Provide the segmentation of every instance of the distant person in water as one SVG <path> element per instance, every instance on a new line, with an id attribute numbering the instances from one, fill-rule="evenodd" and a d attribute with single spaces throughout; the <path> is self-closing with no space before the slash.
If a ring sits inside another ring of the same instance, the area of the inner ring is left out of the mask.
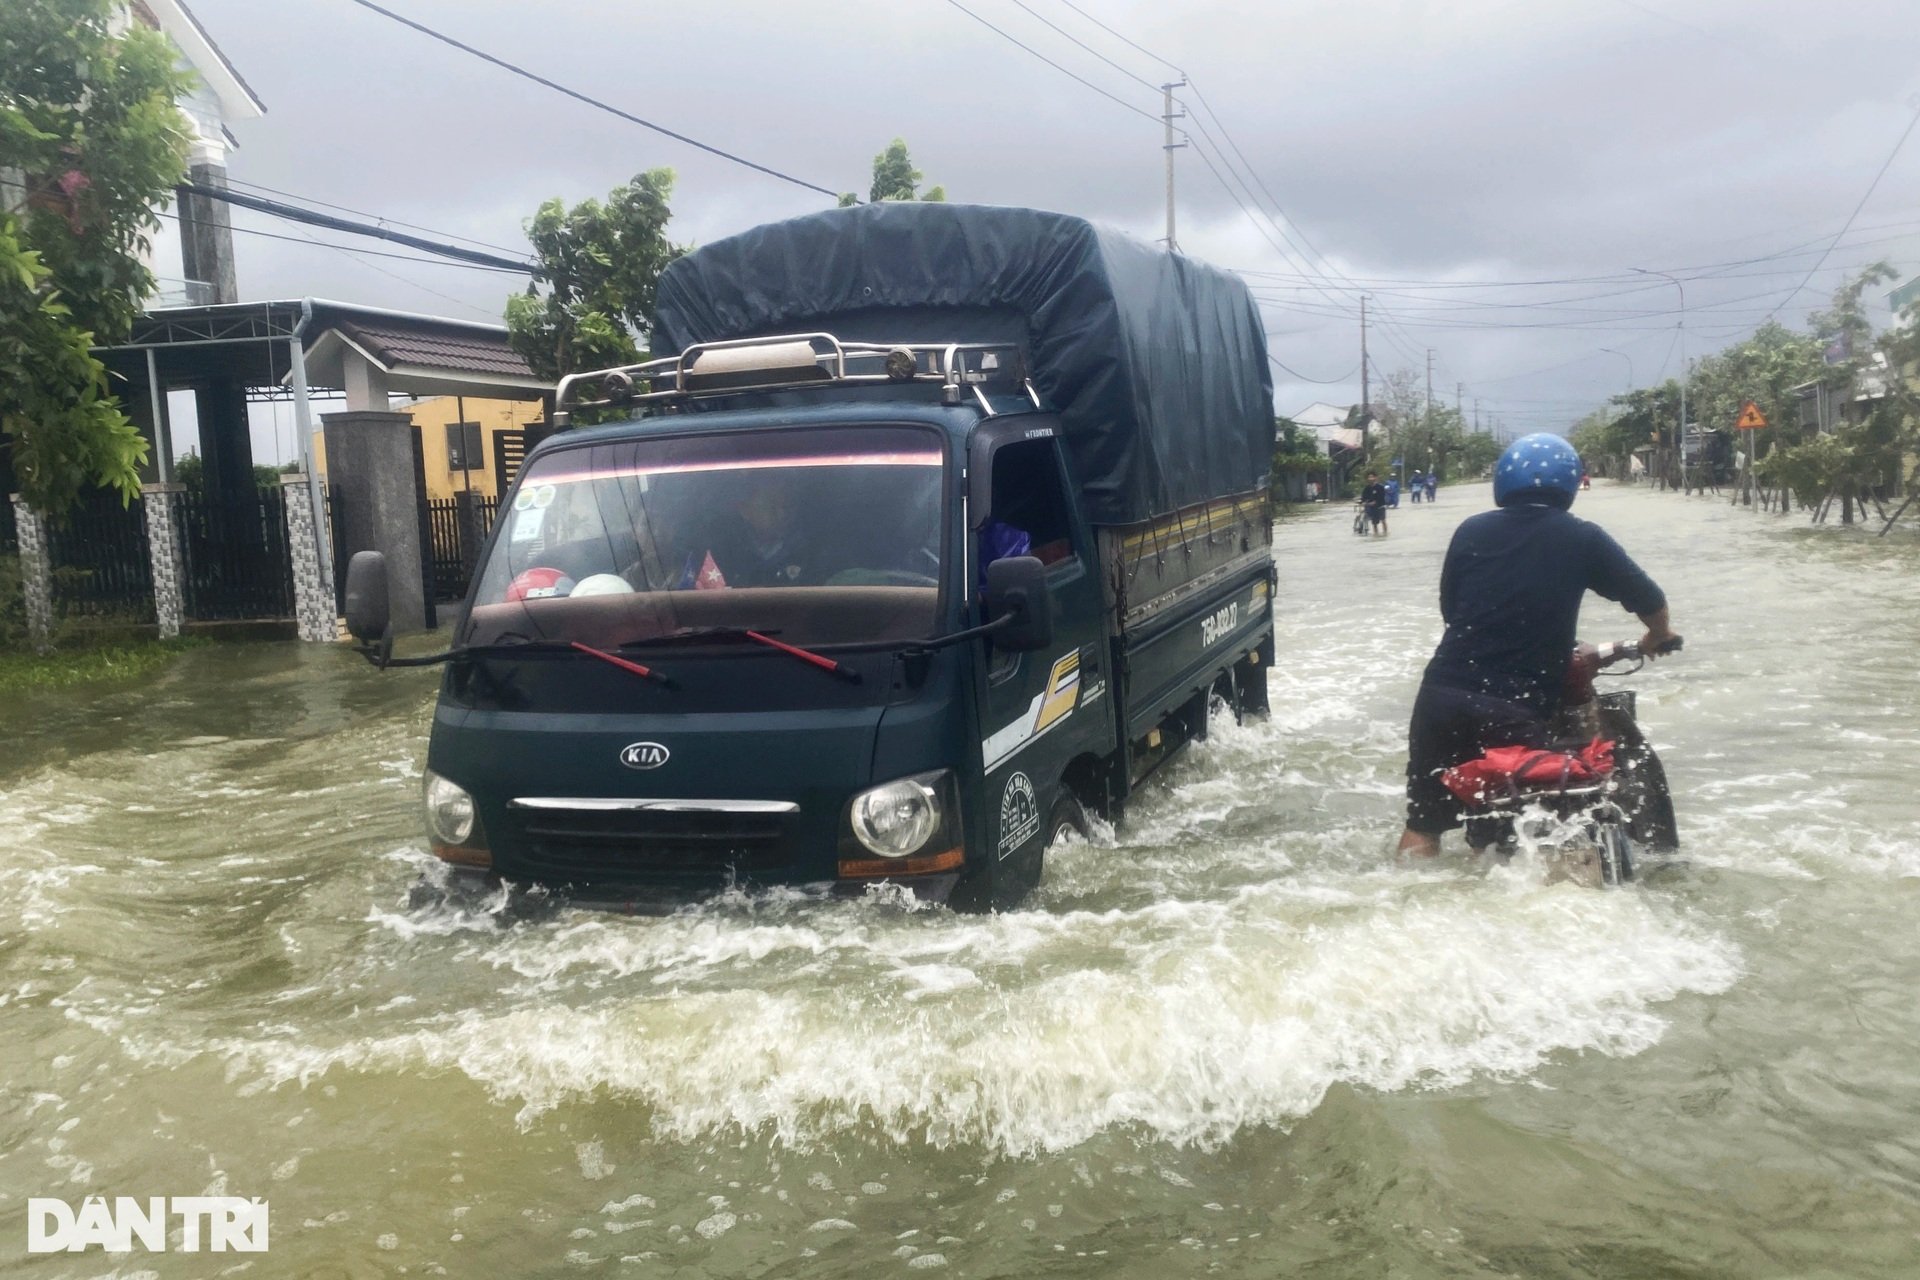
<path id="1" fill-rule="evenodd" d="M 1409 491 L 1412 504 L 1418 505 L 1422 499 L 1422 492 L 1423 480 L 1422 473 L 1415 471 L 1409 479 Z"/>
<path id="2" fill-rule="evenodd" d="M 1637 614 L 1647 629 L 1640 646 L 1650 658 L 1672 637 L 1666 598 L 1658 586 L 1603 529 L 1569 514 L 1580 479 L 1580 463 L 1570 444 L 1556 435 L 1533 434 L 1514 442 L 1496 464 L 1493 490 L 1498 509 L 1470 517 L 1456 528 L 1442 567 L 1439 594 L 1445 632 L 1423 676 L 1411 716 L 1407 773 L 1407 819 L 1398 850 L 1417 857 L 1435 855 L 1443 833 L 1460 824 L 1459 807 L 1439 781 L 1440 772 L 1497 746 L 1545 747 L 1571 655 L 1582 600 L 1589 589 Z"/>
<path id="3" fill-rule="evenodd" d="M 1437 472 L 1429 472 L 1425 477 L 1424 484 L 1427 502 L 1431 503 L 1436 500 L 1437 492 Z"/>
<path id="4" fill-rule="evenodd" d="M 1362 506 L 1375 536 L 1385 536 L 1387 532 L 1386 513 L 1388 498 L 1385 486 L 1379 481 L 1377 472 L 1369 471 L 1366 475 L 1366 483 L 1361 492 Z"/>

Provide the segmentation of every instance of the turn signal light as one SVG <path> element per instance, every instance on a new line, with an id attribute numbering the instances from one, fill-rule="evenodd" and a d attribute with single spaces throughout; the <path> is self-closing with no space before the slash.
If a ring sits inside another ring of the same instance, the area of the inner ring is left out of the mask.
<path id="1" fill-rule="evenodd" d="M 923 875 L 959 869 L 964 861 L 964 850 L 959 846 L 930 855 L 901 858 L 854 859 L 842 858 L 838 861 L 838 875 L 843 878 L 873 878 Z"/>
<path id="2" fill-rule="evenodd" d="M 431 852 L 438 858 L 451 864 L 490 871 L 492 865 L 490 849 L 448 845 L 436 841 L 430 843 Z"/>

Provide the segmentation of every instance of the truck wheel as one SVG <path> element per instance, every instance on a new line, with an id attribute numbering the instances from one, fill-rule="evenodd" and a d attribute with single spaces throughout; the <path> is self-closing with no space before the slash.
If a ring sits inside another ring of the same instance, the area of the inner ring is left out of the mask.
<path id="1" fill-rule="evenodd" d="M 994 907 L 1006 911 L 1017 907 L 1037 888 L 1043 876 L 1048 853 L 1064 840 L 1075 838 L 1086 839 L 1091 831 L 1084 809 L 1073 795 L 1063 788 L 1051 809 L 1040 839 L 1036 840 L 1028 852 L 1014 856 L 1001 865 L 994 886 Z"/>
<path id="2" fill-rule="evenodd" d="M 1063 789 L 1053 808 L 1048 821 L 1049 836 L 1046 847 L 1048 851 L 1067 840 L 1077 838 L 1085 841 L 1090 835 L 1090 826 L 1083 806 L 1071 793 Z"/>

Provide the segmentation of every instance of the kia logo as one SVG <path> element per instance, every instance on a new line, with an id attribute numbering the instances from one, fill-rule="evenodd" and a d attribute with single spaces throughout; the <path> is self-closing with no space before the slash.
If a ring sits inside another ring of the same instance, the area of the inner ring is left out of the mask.
<path id="1" fill-rule="evenodd" d="M 650 770 L 665 765 L 671 756 L 668 748 L 661 744 L 653 742 L 638 742 L 627 745 L 620 751 L 620 762 L 627 767 L 638 770 Z"/>

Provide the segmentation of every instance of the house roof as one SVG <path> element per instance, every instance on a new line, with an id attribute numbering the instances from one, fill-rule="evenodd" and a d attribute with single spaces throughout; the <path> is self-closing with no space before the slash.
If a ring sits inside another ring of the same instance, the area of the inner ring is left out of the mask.
<path id="1" fill-rule="evenodd" d="M 182 0 L 136 0 L 136 9 L 142 11 L 174 44 L 219 100 L 223 113 L 228 120 L 259 118 L 266 113 L 264 104 Z"/>
<path id="2" fill-rule="evenodd" d="M 549 389 L 511 348 L 505 327 L 314 298 L 307 304 L 293 300 L 152 309 L 138 318 L 126 343 L 94 349 L 120 375 L 144 382 L 146 353 L 151 349 L 163 381 L 175 384 L 198 376 L 231 376 L 254 388 L 290 383 L 288 342 L 299 333 L 310 384 L 316 388 L 340 388 L 349 351 L 357 354 L 385 372 L 390 389 L 398 393 L 489 395 L 505 399 L 540 399 Z M 303 329 L 302 311 L 311 311 Z"/>
<path id="3" fill-rule="evenodd" d="M 538 379 L 510 345 L 505 327 L 315 300 L 306 353 L 311 377 L 338 381 L 349 348 L 386 373 L 392 390 L 419 394 L 490 393 L 506 398 L 537 398 L 552 387 Z"/>
<path id="4" fill-rule="evenodd" d="M 425 366 L 450 371 L 531 379 L 532 375 L 525 361 L 506 344 L 505 333 L 459 332 L 361 320 L 342 320 L 333 326 L 371 358 L 389 370 L 402 366 Z"/>

